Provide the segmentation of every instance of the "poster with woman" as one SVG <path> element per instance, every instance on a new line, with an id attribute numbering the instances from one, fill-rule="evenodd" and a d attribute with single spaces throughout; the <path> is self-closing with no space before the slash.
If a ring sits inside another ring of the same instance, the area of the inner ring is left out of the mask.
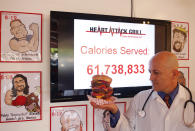
<path id="1" fill-rule="evenodd" d="M 0 28 L 1 32 L 1 39 L 0 43 L 1 47 L 0 49 L 1 53 L 0 62 L 19 62 L 17 63 L 24 62 L 41 62 L 42 60 L 42 14 L 35 13 L 31 13 L 15 12 L 1 11 L 1 24 Z"/>
<path id="2" fill-rule="evenodd" d="M 180 22 L 172 21 L 171 30 L 172 28 L 171 33 L 171 51 L 177 56 L 178 60 L 189 60 L 189 23 L 187 22 Z"/>
<path id="3" fill-rule="evenodd" d="M 36 120 L 40 120 L 42 119 L 41 114 L 41 105 L 42 101 L 41 96 L 41 72 L 39 71 L 25 71 L 21 72 L 17 71 L 18 72 L 0 72 L 0 99 L 1 97 L 0 104 L 0 111 L 1 115 L 0 120 L 1 123 L 11 122 L 32 121 Z"/>
<path id="4" fill-rule="evenodd" d="M 50 131 L 87 131 L 87 105 L 74 105 L 70 106 L 60 106 L 50 107 Z"/>
<path id="5" fill-rule="evenodd" d="M 178 83 L 189 88 L 189 67 L 180 67 L 178 68 L 179 72 Z"/>
<path id="6" fill-rule="evenodd" d="M 94 128 L 93 128 L 94 130 L 92 131 L 111 131 L 110 122 L 110 112 L 108 110 L 96 109 L 93 108 L 93 124 Z M 116 102 L 116 104 L 118 107 L 121 113 L 122 113 L 126 112 L 126 102 Z"/>

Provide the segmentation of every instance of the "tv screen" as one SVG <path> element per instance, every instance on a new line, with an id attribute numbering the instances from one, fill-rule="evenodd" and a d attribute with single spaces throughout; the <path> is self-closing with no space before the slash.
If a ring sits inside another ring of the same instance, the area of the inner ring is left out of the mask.
<path id="1" fill-rule="evenodd" d="M 99 15 L 78 13 L 64 12 L 51 11 L 50 22 L 50 34 L 51 56 L 50 62 L 51 68 L 51 102 L 87 100 L 86 95 L 90 95 L 91 91 L 91 80 L 94 75 L 107 75 L 112 78 L 111 86 L 114 90 L 113 95 L 119 98 L 133 97 L 139 91 L 151 88 L 151 83 L 149 79 L 150 75 L 148 70 L 149 66 L 149 61 L 155 53 L 164 50 L 170 50 L 170 30 L 171 22 L 164 20 L 159 20 L 139 18 L 134 18 L 118 16 Z"/>

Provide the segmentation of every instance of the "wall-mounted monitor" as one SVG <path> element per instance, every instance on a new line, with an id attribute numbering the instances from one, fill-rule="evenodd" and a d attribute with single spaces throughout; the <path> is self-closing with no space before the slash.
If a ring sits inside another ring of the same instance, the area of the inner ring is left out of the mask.
<path id="1" fill-rule="evenodd" d="M 50 41 L 51 57 L 50 61 L 51 71 L 51 102 L 74 101 L 87 100 L 86 94 L 87 95 L 91 93 L 91 81 L 93 76 L 99 74 L 107 75 L 112 78 L 111 86 L 114 90 L 113 95 L 119 98 L 133 97 L 139 91 L 151 88 L 151 83 L 149 79 L 150 75 L 148 71 L 149 65 L 149 61 L 155 53 L 164 50 L 170 50 L 170 40 L 171 22 L 166 20 L 158 20 L 142 18 L 135 18 L 118 16 L 114 16 L 91 14 L 64 12 L 51 11 L 50 18 Z"/>

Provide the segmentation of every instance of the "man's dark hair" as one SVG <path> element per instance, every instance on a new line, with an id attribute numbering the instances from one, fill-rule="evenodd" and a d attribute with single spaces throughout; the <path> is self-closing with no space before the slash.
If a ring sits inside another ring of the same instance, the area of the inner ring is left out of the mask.
<path id="1" fill-rule="evenodd" d="M 10 28 L 12 24 L 12 23 L 17 21 L 23 25 L 24 25 L 20 19 L 14 19 L 16 20 L 12 20 L 10 23 Z"/>
<path id="2" fill-rule="evenodd" d="M 23 92 L 24 94 L 28 95 L 29 91 L 29 86 L 27 81 L 27 77 L 25 77 L 25 76 L 21 74 L 18 74 L 14 76 L 12 80 L 13 88 L 12 86 L 13 97 L 16 97 L 17 96 L 17 92 L 15 88 L 14 87 L 14 79 L 19 77 L 23 79 L 25 81 L 25 85 L 26 85 Z"/>
<path id="3" fill-rule="evenodd" d="M 103 114 L 103 118 L 107 117 L 106 116 L 106 113 L 110 111 L 108 110 L 104 110 Z"/>

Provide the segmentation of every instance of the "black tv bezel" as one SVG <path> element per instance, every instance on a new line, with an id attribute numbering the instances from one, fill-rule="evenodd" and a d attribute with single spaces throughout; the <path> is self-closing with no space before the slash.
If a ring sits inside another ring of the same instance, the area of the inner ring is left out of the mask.
<path id="1" fill-rule="evenodd" d="M 63 24 L 63 21 L 66 20 L 74 21 L 74 19 L 96 20 L 105 21 L 121 22 L 134 23 L 139 23 L 154 24 L 155 26 L 155 53 L 159 52 L 164 50 L 171 51 L 171 21 L 167 20 L 162 20 L 143 18 L 139 18 L 120 16 L 105 15 L 95 14 L 79 13 L 69 12 L 51 11 L 50 14 L 50 48 L 57 48 L 58 50 L 58 44 L 60 40 L 57 36 L 61 35 L 60 32 L 55 30 L 58 23 L 59 24 Z M 56 102 L 77 101 L 83 101 L 88 100 L 86 95 L 90 94 L 91 90 L 92 89 L 83 89 L 84 95 L 78 95 L 66 96 L 60 95 L 58 94 L 62 93 L 58 88 L 58 68 L 59 67 L 51 65 L 53 64 L 51 58 L 50 61 L 50 101 L 52 102 Z M 119 98 L 125 98 L 132 97 L 140 91 L 152 88 L 151 86 L 142 86 L 138 87 L 132 87 L 134 88 L 126 87 L 114 88 L 114 95 Z M 70 84 L 74 86 L 74 75 L 72 76 L 71 74 L 71 78 L 68 78 L 72 84 Z M 55 79 L 56 80 L 55 82 L 51 81 Z M 55 61 L 58 62 L 58 59 Z M 162 36 L 163 34 L 163 38 L 162 40 Z M 73 44 L 75 43 L 70 43 Z"/>

